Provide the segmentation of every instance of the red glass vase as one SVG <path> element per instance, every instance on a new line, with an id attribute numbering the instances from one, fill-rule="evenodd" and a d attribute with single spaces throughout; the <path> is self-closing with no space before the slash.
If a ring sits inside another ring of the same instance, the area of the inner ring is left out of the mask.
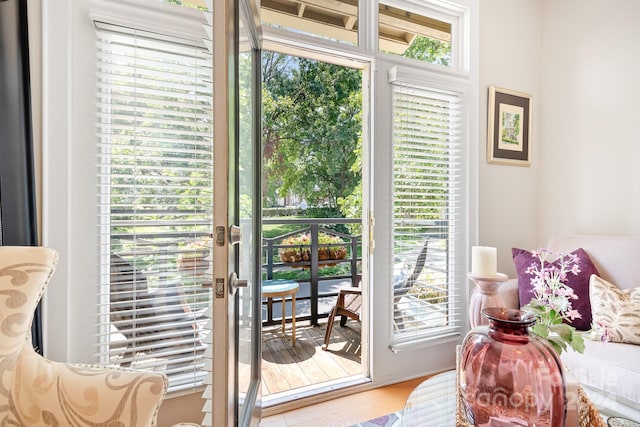
<path id="1" fill-rule="evenodd" d="M 566 392 L 561 361 L 548 342 L 529 332 L 529 328 L 535 321 L 534 317 L 524 311 L 502 308 L 487 308 L 482 311 L 483 315 L 489 319 L 489 324 L 477 327 L 471 330 L 464 339 L 461 348 L 459 377 L 463 408 L 470 423 L 476 426 L 496 427 L 500 426 L 560 427 L 565 425 L 566 411 Z"/>

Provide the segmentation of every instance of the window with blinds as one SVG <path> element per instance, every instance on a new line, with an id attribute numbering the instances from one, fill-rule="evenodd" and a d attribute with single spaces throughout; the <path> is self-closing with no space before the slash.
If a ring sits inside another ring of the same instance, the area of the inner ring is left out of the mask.
<path id="1" fill-rule="evenodd" d="M 198 43 L 166 37 L 161 40 L 147 33 L 112 26 L 97 29 L 97 70 L 98 192 L 100 273 L 98 283 L 98 312 L 99 356 L 102 363 L 164 372 L 169 376 L 170 390 L 191 388 L 202 384 L 204 376 L 204 353 L 206 349 L 206 311 L 210 305 L 211 263 L 210 251 L 213 222 L 213 168 L 211 63 L 205 48 Z"/>
<path id="2" fill-rule="evenodd" d="M 465 251 L 458 247 L 461 217 L 462 179 L 461 130 L 463 123 L 463 94 L 396 81 L 392 83 L 393 129 L 393 224 L 394 277 L 392 286 L 393 312 L 393 346 L 414 345 L 418 342 L 460 333 L 462 316 L 461 286 L 464 282 L 457 269 L 456 254 Z"/>

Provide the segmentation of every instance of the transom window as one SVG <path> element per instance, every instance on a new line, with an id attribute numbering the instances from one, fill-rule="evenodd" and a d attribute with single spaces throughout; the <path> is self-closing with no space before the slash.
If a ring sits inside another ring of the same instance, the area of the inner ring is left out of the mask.
<path id="1" fill-rule="evenodd" d="M 451 41 L 452 24 L 420 13 L 394 6 L 385 2 L 379 2 L 379 21 L 378 25 L 379 51 L 430 63 L 449 66 L 451 62 Z"/>

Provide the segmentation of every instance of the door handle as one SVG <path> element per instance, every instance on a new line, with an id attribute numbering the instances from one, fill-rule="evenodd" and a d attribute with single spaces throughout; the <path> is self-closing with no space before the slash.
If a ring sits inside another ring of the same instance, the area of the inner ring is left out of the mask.
<path id="1" fill-rule="evenodd" d="M 242 241 L 242 232 L 241 228 L 237 225 L 231 225 L 229 231 L 229 241 L 231 245 L 235 245 L 241 243 Z"/>
<path id="2" fill-rule="evenodd" d="M 236 273 L 234 272 L 233 272 L 230 277 L 229 286 L 229 291 L 231 295 L 235 294 L 236 290 L 240 288 L 245 288 L 249 285 L 247 280 L 239 279 Z"/>

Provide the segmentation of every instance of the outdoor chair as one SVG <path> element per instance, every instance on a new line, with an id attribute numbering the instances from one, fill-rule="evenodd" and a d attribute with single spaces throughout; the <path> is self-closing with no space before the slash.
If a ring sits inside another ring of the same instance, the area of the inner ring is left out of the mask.
<path id="1" fill-rule="evenodd" d="M 413 270 L 410 275 L 401 275 L 394 280 L 393 290 L 394 308 L 394 324 L 397 329 L 403 329 L 404 321 L 398 324 L 397 320 L 402 318 L 403 314 L 400 305 L 401 300 L 415 284 L 422 273 L 423 270 L 426 263 L 429 241 L 429 237 L 427 237 L 418 256 L 417 256 Z"/>
<path id="2" fill-rule="evenodd" d="M 356 275 L 355 281 L 353 283 L 351 288 L 343 289 L 340 290 L 337 298 L 336 304 L 331 310 L 329 316 L 322 349 L 326 351 L 331 338 L 331 334 L 336 316 L 341 316 L 340 322 L 340 326 L 344 328 L 348 317 L 359 322 L 362 303 L 362 291 L 360 287 L 361 275 Z"/>
<path id="3" fill-rule="evenodd" d="M 118 254 L 111 254 L 110 292 L 110 319 L 112 324 L 126 339 L 127 347 L 121 359 L 121 366 L 128 366 L 133 362 L 138 352 L 150 354 L 157 358 L 178 359 L 194 356 L 194 339 L 196 344 L 195 355 L 202 355 L 206 347 L 202 340 L 199 322 L 204 320 L 203 313 L 191 311 L 183 296 L 179 294 L 178 287 L 174 284 L 166 284 L 154 292 L 149 291 L 146 275 Z"/>

